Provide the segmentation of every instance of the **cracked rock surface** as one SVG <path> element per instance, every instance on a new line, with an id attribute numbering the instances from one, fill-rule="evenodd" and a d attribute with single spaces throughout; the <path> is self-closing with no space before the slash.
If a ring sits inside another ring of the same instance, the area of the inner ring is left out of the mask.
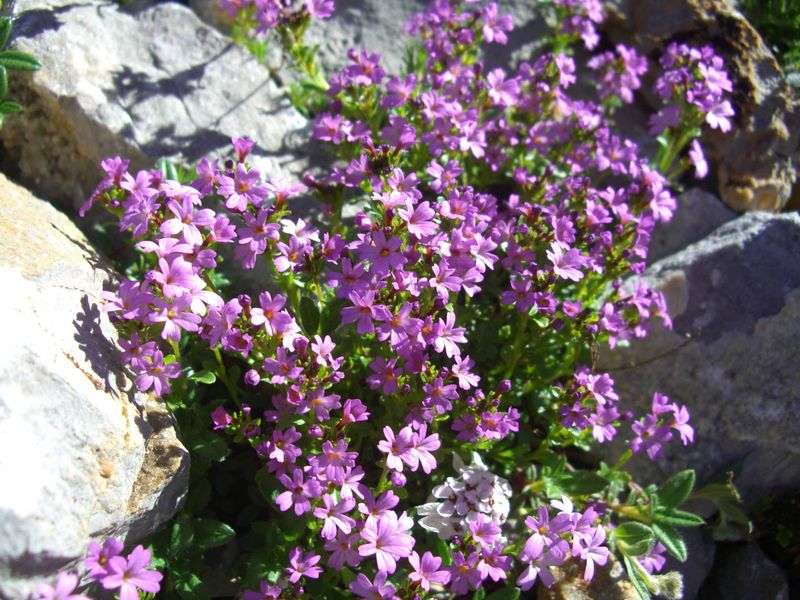
<path id="1" fill-rule="evenodd" d="M 128 10 L 116 3 L 88 0 L 18 0 L 13 9 L 16 19 L 14 46 L 42 59 L 43 68 L 31 75 L 12 78 L 11 94 L 27 108 L 23 114 L 8 120 L 0 135 L 7 157 L 15 163 L 4 167 L 17 173 L 26 187 L 66 208 L 77 208 L 90 195 L 100 178 L 99 160 L 118 154 L 132 160 L 132 168 L 150 168 L 161 156 L 190 164 L 209 154 L 229 153 L 231 136 L 247 136 L 259 143 L 258 165 L 274 175 L 299 173 L 304 160 L 288 149 L 294 143 L 301 144 L 305 119 L 288 104 L 265 68 L 216 30 L 202 23 L 190 8 L 171 2 L 132 7 Z"/>
<path id="2" fill-rule="evenodd" d="M 102 286 L 113 276 L 92 251 L 84 237 L 66 216 L 0 175 L 0 275 L 13 293 L 0 296 L 0 317 L 7 342 L 0 350 L 0 481 L 4 482 L 0 489 L 0 598 L 27 598 L 38 582 L 51 581 L 59 570 L 79 566 L 89 542 L 113 535 L 132 545 L 173 517 L 188 487 L 189 454 L 178 439 L 172 420 L 161 404 L 143 394 L 132 394 L 119 364 L 114 327 L 99 309 Z"/>

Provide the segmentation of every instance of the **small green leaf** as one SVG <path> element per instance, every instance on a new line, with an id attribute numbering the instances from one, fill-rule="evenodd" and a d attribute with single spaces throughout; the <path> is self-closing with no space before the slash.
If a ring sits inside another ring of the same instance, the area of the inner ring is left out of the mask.
<path id="1" fill-rule="evenodd" d="M 653 529 L 657 538 L 672 555 L 681 562 L 685 562 L 687 557 L 687 550 L 686 545 L 678 531 L 669 525 L 661 523 L 653 523 Z"/>
<path id="2" fill-rule="evenodd" d="M 162 158 L 157 161 L 155 166 L 161 171 L 165 179 L 175 180 L 179 180 L 179 173 L 178 166 L 173 162 L 165 158 Z"/>
<path id="3" fill-rule="evenodd" d="M 5 98 L 8 92 L 8 78 L 7 69 L 0 65 L 0 99 Z"/>
<path id="4" fill-rule="evenodd" d="M 0 20 L 0 48 L 4 48 L 8 42 L 12 28 L 12 19 L 9 17 L 5 17 Z"/>
<path id="5" fill-rule="evenodd" d="M 195 538 L 195 544 L 202 549 L 207 549 L 219 546 L 225 544 L 235 537 L 235 531 L 227 524 L 212 519 L 198 518 L 194 520 Z"/>
<path id="6" fill-rule="evenodd" d="M 690 512 L 674 509 L 659 510 L 653 518 L 657 522 L 679 527 L 691 527 L 704 525 L 705 521 L 700 517 Z"/>
<path id="7" fill-rule="evenodd" d="M 631 521 L 623 524 L 617 527 L 613 530 L 613 535 L 617 545 L 622 553 L 629 556 L 637 556 L 645 554 L 651 546 L 654 540 L 654 534 L 652 529 L 646 525 L 638 522 Z"/>
<path id="8" fill-rule="evenodd" d="M 482 587 L 478 589 L 473 593 L 472 600 L 485 600 L 486 596 L 486 592 L 485 588 Z"/>
<path id="9" fill-rule="evenodd" d="M 185 571 L 172 572 L 172 578 L 177 595 L 184 600 L 206 600 L 211 598 L 209 593 L 198 576 L 189 570 Z"/>
<path id="10" fill-rule="evenodd" d="M 279 485 L 275 477 L 269 474 L 269 473 L 264 467 L 255 474 L 255 482 L 258 489 L 263 498 L 270 502 L 273 502 L 277 492 L 279 489 Z"/>
<path id="11" fill-rule="evenodd" d="M 320 320 L 320 312 L 315 302 L 310 298 L 306 296 L 301 297 L 299 309 L 301 321 L 304 329 L 308 334 L 313 334 L 317 333 Z"/>
<path id="12" fill-rule="evenodd" d="M 577 471 L 564 473 L 556 479 L 558 486 L 571 495 L 588 495 L 600 492 L 609 485 L 609 480 L 595 473 L 590 471 Z"/>
<path id="13" fill-rule="evenodd" d="M 22 108 L 16 101 L 6 100 L 0 103 L 0 113 L 6 114 L 22 112 Z"/>
<path id="14" fill-rule="evenodd" d="M 180 556 L 188 551 L 191 547 L 193 542 L 194 534 L 192 523 L 187 518 L 182 518 L 174 523 L 171 536 L 169 556 Z"/>
<path id="15" fill-rule="evenodd" d="M 485 600 L 517 600 L 521 595 L 521 589 L 515 586 L 500 589 L 487 596 Z"/>
<path id="16" fill-rule="evenodd" d="M 694 470 L 689 469 L 680 472 L 674 475 L 660 486 L 657 492 L 659 505 L 669 508 L 676 508 L 682 504 L 690 495 L 694 486 L 695 480 L 695 474 Z"/>
<path id="17" fill-rule="evenodd" d="M 632 563 L 636 562 L 636 559 L 624 555 L 623 558 L 629 579 L 642 600 L 650 600 L 651 596 L 648 586 L 640 569 Z"/>
<path id="18" fill-rule="evenodd" d="M 36 58 L 24 52 L 15 50 L 5 50 L 0 53 L 0 65 L 4 66 L 8 69 L 15 70 L 32 71 L 40 69 L 42 65 Z"/>
<path id="19" fill-rule="evenodd" d="M 196 373 L 189 378 L 190 380 L 194 381 L 208 385 L 212 384 L 217 380 L 216 374 L 212 371 L 203 370 L 197 373 Z"/>
<path id="20" fill-rule="evenodd" d="M 452 556 L 452 552 L 448 542 L 437 537 L 436 543 L 437 549 L 437 554 L 442 560 L 442 566 L 451 566 L 453 563 Z"/>
<path id="21" fill-rule="evenodd" d="M 218 462 L 224 460 L 230 453 L 230 449 L 226 441 L 221 435 L 210 432 L 206 432 L 191 446 L 191 451 L 213 462 Z"/>

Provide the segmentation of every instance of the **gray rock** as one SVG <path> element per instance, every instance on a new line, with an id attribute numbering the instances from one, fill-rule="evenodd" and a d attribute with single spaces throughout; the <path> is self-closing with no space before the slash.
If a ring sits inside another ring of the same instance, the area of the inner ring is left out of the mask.
<path id="1" fill-rule="evenodd" d="M 667 563 L 663 571 L 679 571 L 683 577 L 683 600 L 697 600 L 702 585 L 711 571 L 714 564 L 716 549 L 716 544 L 708 528 L 704 527 L 686 528 L 680 530 L 687 547 L 689 558 L 683 564 L 667 554 Z"/>
<path id="2" fill-rule="evenodd" d="M 307 45 L 319 45 L 320 66 L 328 76 L 348 63 L 347 51 L 351 48 L 362 49 L 381 54 L 381 65 L 391 74 L 399 74 L 405 65 L 407 43 L 416 40 L 403 32 L 403 26 L 416 13 L 424 11 L 429 4 L 428 0 L 409 0 L 402 2 L 388 2 L 384 0 L 337 0 L 333 17 L 325 20 L 313 20 L 306 35 Z M 545 25 L 533 3 L 516 0 L 498 0 L 500 14 L 511 14 L 514 20 L 515 30 L 510 33 L 508 46 L 491 45 L 492 50 L 486 63 L 491 67 L 508 64 L 513 54 L 515 59 L 527 59 L 543 37 Z M 219 9 L 219 0 L 190 0 L 189 4 L 203 20 L 223 31 L 230 31 L 230 21 Z M 276 69 L 280 64 L 279 52 L 275 52 L 268 55 L 270 64 Z"/>
<path id="3" fill-rule="evenodd" d="M 645 274 L 651 285 L 665 292 L 675 329 L 671 331 L 656 326 L 648 337 L 616 351 L 602 350 L 597 369 L 610 371 L 619 393 L 640 414 L 647 412 L 654 391 L 660 391 L 689 409 L 696 432 L 696 443 L 684 448 L 677 439 L 666 448 L 665 456 L 653 463 L 640 455 L 628 464 L 642 482 L 661 480 L 678 470 L 690 467 L 697 469 L 700 481 L 737 463 L 745 469 L 737 484 L 746 500 L 755 500 L 768 489 L 795 488 L 800 484 L 800 429 L 795 425 L 800 417 L 800 344 L 800 215 L 790 214 L 774 216 L 763 213 L 750 213 L 720 227 L 711 236 L 651 266 Z"/>
<path id="4" fill-rule="evenodd" d="M 649 249 L 648 261 L 652 263 L 684 249 L 689 245 L 702 239 L 720 226 L 735 218 L 735 213 L 729 209 L 715 196 L 697 188 L 693 188 L 679 195 L 677 201 L 678 207 L 671 221 L 657 224 L 652 236 Z"/>
<path id="5" fill-rule="evenodd" d="M 704 597 L 710 600 L 728 600 L 734 598 L 750 598 L 762 600 L 789 600 L 789 588 L 787 576 L 780 568 L 767 557 L 756 543 L 735 546 L 722 552 L 714 571 L 703 589 Z"/>
<path id="6" fill-rule="evenodd" d="M 160 156 L 191 163 L 210 153 L 229 153 L 231 136 L 245 135 L 259 142 L 259 165 L 270 175 L 292 175 L 302 170 L 305 161 L 289 149 L 292 143 L 300 144 L 306 121 L 291 106 L 270 77 L 269 71 L 256 63 L 246 51 L 200 21 L 190 9 L 176 3 L 149 4 L 129 12 L 115 3 L 89 0 L 60 1 L 19 0 L 13 9 L 18 18 L 13 45 L 40 58 L 44 68 L 30 76 L 11 78 L 18 84 L 10 93 L 26 107 L 25 113 L 7 121 L 0 135 L 10 166 L 27 186 L 63 206 L 79 206 L 92 191 L 100 178 L 99 160 L 118 154 L 131 159 L 133 168 L 149 168 Z"/>
<path id="7" fill-rule="evenodd" d="M 733 101 L 737 115 L 734 120 L 734 129 L 729 135 L 709 130 L 702 139 L 709 157 L 716 162 L 720 197 L 735 211 L 761 210 L 778 211 L 789 201 L 800 161 L 800 105 L 795 91 L 789 84 L 776 60 L 757 32 L 728 0 L 608 0 L 606 4 L 608 16 L 604 29 L 613 41 L 633 44 L 645 52 L 657 54 L 672 40 L 712 45 L 726 60 L 734 85 Z"/>
<path id="8" fill-rule="evenodd" d="M 61 569 L 73 567 L 84 556 L 89 542 L 113 535 L 132 545 L 172 517 L 188 488 L 189 457 L 156 403 L 144 395 L 130 393 L 115 350 L 116 334 L 106 315 L 99 311 L 100 293 L 111 274 L 98 260 L 83 236 L 64 214 L 0 176 L 0 272 L 7 292 L 0 297 L 0 317 L 7 342 L 0 350 L 0 491 L 0 598 L 24 598 L 40 581 L 49 581 Z"/>

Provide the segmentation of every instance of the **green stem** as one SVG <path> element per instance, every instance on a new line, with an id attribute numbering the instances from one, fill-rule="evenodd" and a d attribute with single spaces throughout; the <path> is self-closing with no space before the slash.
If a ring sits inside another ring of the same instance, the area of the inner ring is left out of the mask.
<path id="1" fill-rule="evenodd" d="M 219 376 L 237 407 L 241 408 L 241 405 L 238 399 L 238 388 L 231 382 L 220 351 L 218 347 L 214 347 L 213 351 L 220 369 L 218 373 Z"/>
<path id="2" fill-rule="evenodd" d="M 507 367 L 503 377 L 505 379 L 511 378 L 517 365 L 521 359 L 525 343 L 525 336 L 529 319 L 527 313 L 518 313 L 517 320 L 517 329 L 513 344 L 512 357 Z"/>

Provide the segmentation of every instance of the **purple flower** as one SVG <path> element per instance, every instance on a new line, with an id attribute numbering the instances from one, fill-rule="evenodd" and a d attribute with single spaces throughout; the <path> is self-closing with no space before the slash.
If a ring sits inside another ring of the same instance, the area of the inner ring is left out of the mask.
<path id="1" fill-rule="evenodd" d="M 335 9 L 334 2 L 333 0 L 306 0 L 306 10 L 311 17 L 319 19 L 326 19 L 331 17 Z"/>
<path id="2" fill-rule="evenodd" d="M 380 452 L 387 454 L 386 461 L 386 466 L 397 471 L 402 471 L 404 462 L 414 461 L 411 458 L 411 453 L 414 446 L 414 434 L 410 427 L 405 427 L 400 430 L 396 437 L 390 426 L 385 426 L 383 429 L 385 439 L 380 441 L 377 446 Z M 417 457 L 417 465 L 419 460 Z"/>
<path id="3" fill-rule="evenodd" d="M 157 571 L 148 569 L 151 561 L 151 552 L 141 545 L 137 545 L 126 558 L 116 556 L 109 559 L 108 563 L 107 574 L 101 581 L 103 588 L 108 590 L 119 589 L 120 600 L 139 600 L 139 590 L 147 593 L 156 594 L 160 589 L 160 582 L 164 576 Z"/>
<path id="4" fill-rule="evenodd" d="M 242 597 L 243 600 L 277 600 L 280 596 L 282 592 L 281 588 L 277 585 L 272 585 L 266 579 L 260 583 L 260 591 L 256 592 L 249 590 L 245 591 Z"/>
<path id="5" fill-rule="evenodd" d="M 88 546 L 89 556 L 84 561 L 84 565 L 88 570 L 90 576 L 97 581 L 107 574 L 107 564 L 110 559 L 120 554 L 124 548 L 123 543 L 115 538 L 112 537 L 105 540 L 102 547 L 96 542 L 92 541 Z"/>
<path id="6" fill-rule="evenodd" d="M 284 570 L 290 575 L 289 582 L 296 585 L 301 577 L 306 577 L 317 580 L 322 572 L 322 568 L 316 566 L 322 557 L 311 551 L 304 555 L 300 546 L 293 548 L 289 555 L 290 566 Z"/>
<path id="7" fill-rule="evenodd" d="M 433 555 L 427 550 L 421 558 L 416 552 L 412 552 L 408 559 L 409 563 L 414 570 L 408 576 L 411 581 L 418 585 L 426 592 L 430 591 L 431 584 L 446 585 L 450 579 L 450 572 L 445 569 L 441 570 L 439 569 L 442 563 L 442 558 Z"/>
<path id="8" fill-rule="evenodd" d="M 695 175 L 697 179 L 701 179 L 707 176 L 709 170 L 703 150 L 698 140 L 692 140 L 688 154 L 689 158 L 695 169 Z"/>
<path id="9" fill-rule="evenodd" d="M 586 565 L 584 572 L 584 580 L 591 581 L 594 575 L 594 564 L 605 565 L 608 559 L 609 550 L 603 545 L 606 539 L 605 530 L 601 524 L 595 528 L 590 534 L 580 535 L 576 534 L 573 539 L 572 552 L 575 557 L 585 561 Z"/>
<path id="10" fill-rule="evenodd" d="M 290 478 L 287 474 L 282 474 L 278 475 L 278 480 L 287 490 L 278 495 L 275 500 L 281 511 L 286 511 L 293 508 L 296 515 L 299 516 L 311 510 L 311 506 L 310 499 L 320 497 L 322 489 L 318 481 L 314 477 L 304 478 L 303 470 L 295 467 Z"/>
<path id="11" fill-rule="evenodd" d="M 56 585 L 52 586 L 48 584 L 39 584 L 37 588 L 37 595 L 36 600 L 91 600 L 83 594 L 73 594 L 78 583 L 78 579 L 77 575 L 67 572 L 60 572 L 57 577 Z"/>
<path id="12" fill-rule="evenodd" d="M 406 532 L 413 526 L 413 522 L 404 512 L 399 518 L 394 511 L 388 511 L 377 517 L 369 515 L 361 531 L 361 537 L 366 542 L 359 547 L 359 554 L 363 557 L 375 555 L 379 571 L 391 574 L 396 570 L 396 560 L 410 555 L 415 542 L 413 537 Z"/>
<path id="13" fill-rule="evenodd" d="M 375 576 L 373 581 L 370 581 L 368 577 L 362 573 L 359 573 L 358 577 L 350 583 L 349 588 L 358 598 L 366 598 L 375 600 L 385 598 L 395 598 L 396 588 L 391 584 L 386 584 L 387 573 L 383 571 L 379 571 Z"/>
<path id="14" fill-rule="evenodd" d="M 163 361 L 163 355 L 160 350 L 155 350 L 151 358 L 151 362 L 143 362 L 141 366 L 144 372 L 138 375 L 135 379 L 135 384 L 140 392 L 146 391 L 152 387 L 157 398 L 169 393 L 170 389 L 170 385 L 167 379 L 176 378 L 180 375 L 181 365 L 175 361 L 166 365 Z"/>
<path id="15" fill-rule="evenodd" d="M 323 528 L 320 533 L 323 539 L 330 540 L 335 539 L 338 531 L 346 535 L 350 533 L 355 524 L 354 520 L 345 514 L 355 509 L 355 499 L 351 497 L 343 499 L 337 503 L 330 494 L 326 494 L 322 496 L 324 507 L 319 507 L 314 510 L 314 516 L 324 520 Z"/>
<path id="16" fill-rule="evenodd" d="M 575 281 L 579 281 L 584 277 L 584 273 L 580 269 L 585 265 L 585 259 L 578 249 L 569 247 L 559 242 L 552 242 L 550 249 L 546 253 L 547 257 L 553 264 L 553 271 L 558 277 Z"/>

